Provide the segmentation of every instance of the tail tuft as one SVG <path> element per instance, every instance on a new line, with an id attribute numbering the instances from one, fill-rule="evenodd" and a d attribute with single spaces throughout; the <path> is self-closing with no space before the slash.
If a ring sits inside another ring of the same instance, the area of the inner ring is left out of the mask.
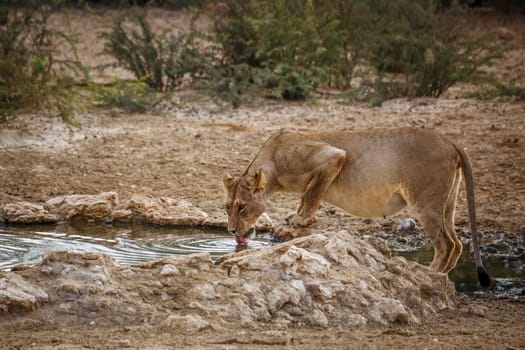
<path id="1" fill-rule="evenodd" d="M 485 288 L 491 287 L 493 283 L 493 280 L 487 271 L 483 266 L 479 266 L 478 268 L 477 266 L 477 273 L 479 282 L 482 287 Z"/>

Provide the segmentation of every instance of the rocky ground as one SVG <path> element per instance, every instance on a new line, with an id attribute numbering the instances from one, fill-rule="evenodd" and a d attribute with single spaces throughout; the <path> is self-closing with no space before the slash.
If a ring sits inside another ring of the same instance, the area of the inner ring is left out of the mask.
<path id="1" fill-rule="evenodd" d="M 12 296 L 0 296 L 0 347 L 11 349 L 156 348 L 265 349 L 277 346 L 290 348 L 455 349 L 463 348 L 508 349 L 525 349 L 525 302 L 524 298 L 472 300 L 447 294 L 431 294 L 442 290 L 441 277 L 428 280 L 419 277 L 424 269 L 418 265 L 403 268 L 399 282 L 381 282 L 381 288 L 359 300 L 351 276 L 351 261 L 341 261 L 318 248 L 312 248 L 316 261 L 327 260 L 325 282 L 342 280 L 344 293 L 307 284 L 308 274 L 294 269 L 294 250 L 273 251 L 273 259 L 267 265 L 287 276 L 275 287 L 284 289 L 280 299 L 267 299 L 271 291 L 258 285 L 250 292 L 235 292 L 244 285 L 234 278 L 241 274 L 238 264 L 249 267 L 244 282 L 253 285 L 276 277 L 265 267 L 250 267 L 258 259 L 264 263 L 269 256 L 258 256 L 253 260 L 232 257 L 229 265 L 218 267 L 206 261 L 185 269 L 177 269 L 178 261 L 164 261 L 156 265 L 123 268 L 102 257 L 55 256 L 39 267 L 0 275 L 0 286 L 5 290 L 32 290 L 26 301 L 12 302 Z M 190 91 L 177 92 L 162 113 L 112 116 L 104 111 L 94 111 L 76 116 L 82 127 L 72 129 L 56 119 L 35 115 L 13 117 L 0 124 L 0 205 L 22 201 L 42 204 L 54 196 L 116 192 L 120 203 L 127 203 L 134 197 L 168 197 L 191 202 L 217 221 L 224 221 L 222 179 L 223 173 L 240 174 L 268 136 L 281 128 L 331 130 L 410 126 L 431 128 L 446 135 L 464 147 L 470 155 L 474 170 L 479 228 L 485 243 L 496 237 L 522 243 L 525 232 L 524 206 L 525 198 L 525 103 L 507 100 L 485 101 L 461 98 L 459 86 L 441 99 L 402 99 L 387 101 L 378 108 L 320 97 L 314 101 L 290 103 L 257 98 L 235 110 L 221 109 L 204 97 Z M 324 204 L 320 211 L 318 224 L 304 232 L 332 237 L 345 229 L 352 232 L 344 239 L 373 257 L 383 272 L 399 263 L 382 257 L 364 241 L 353 239 L 358 236 L 382 237 L 394 235 L 395 224 L 410 215 L 406 211 L 393 218 L 370 220 L 356 218 Z M 275 223 L 279 223 L 298 206 L 298 196 L 282 194 L 271 198 L 268 212 Z M 465 193 L 462 187 L 458 204 L 456 225 L 461 237 L 468 239 Z M 384 322 L 379 301 L 373 295 L 400 301 L 397 316 Z M 398 285 L 409 286 L 424 303 L 412 305 L 395 293 Z M 211 301 L 236 306 L 229 320 L 224 310 L 211 311 Z M 511 39 L 523 47 L 524 27 L 507 25 L 514 34 Z M 517 50 L 501 69 L 525 56 L 523 50 Z M 307 304 L 320 312 L 306 313 L 301 308 Z M 226 266 L 233 272 L 231 284 L 227 285 Z M 257 301 L 255 288 L 263 293 L 265 302 Z M 78 21 L 97 20 L 95 16 L 79 16 Z M 360 261 L 356 266 L 369 268 L 373 262 Z M 201 286 L 197 294 L 187 293 L 197 285 Z M 312 251 L 298 243 L 294 248 Z M 272 316 L 265 319 L 264 307 Z"/>

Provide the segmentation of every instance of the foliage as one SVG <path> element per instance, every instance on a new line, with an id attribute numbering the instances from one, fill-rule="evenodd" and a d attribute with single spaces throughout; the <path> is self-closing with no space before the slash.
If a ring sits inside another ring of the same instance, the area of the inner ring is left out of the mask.
<path id="1" fill-rule="evenodd" d="M 525 87 L 518 87 L 512 84 L 506 84 L 499 81 L 495 81 L 488 85 L 490 86 L 483 85 L 480 91 L 472 94 L 468 97 L 473 97 L 485 99 L 506 98 L 510 98 L 516 100 L 525 101 Z"/>
<path id="2" fill-rule="evenodd" d="M 200 7 L 204 4 L 205 0 L 66 0 L 67 4 L 72 5 L 92 5 L 113 7 L 138 6 L 156 6 L 168 8 L 173 9 L 182 9 L 190 7 Z"/>
<path id="3" fill-rule="evenodd" d="M 224 47 L 225 58 L 234 64 L 246 64 L 258 70 L 260 79 L 253 80 L 269 90 L 271 96 L 293 99 L 306 97 L 321 84 L 341 88 L 351 88 L 351 81 L 360 81 L 363 86 L 355 93 L 349 95 L 380 99 L 398 96 L 439 96 L 455 83 L 472 79 L 481 73 L 480 67 L 490 64 L 497 56 L 494 49 L 481 40 L 469 40 L 462 35 L 466 11 L 454 2 L 449 6 L 443 6 L 440 1 L 424 0 L 411 1 L 367 0 L 342 1 L 338 0 L 228 0 L 220 13 L 213 13 L 217 41 Z M 359 66 L 368 68 L 358 70 Z"/>
<path id="4" fill-rule="evenodd" d="M 247 96 L 260 95 L 271 98 L 296 100 L 307 98 L 317 84 L 308 80 L 307 76 L 296 74 L 289 66 L 279 65 L 272 71 L 266 68 L 252 67 L 244 63 L 234 64 L 230 63 L 224 64 L 217 60 L 215 60 L 213 65 L 207 67 L 206 74 L 197 80 L 197 86 L 206 91 L 216 98 L 218 103 L 230 105 L 235 108 L 239 106 Z"/>
<path id="5" fill-rule="evenodd" d="M 126 81 L 116 77 L 113 84 L 104 86 L 102 85 L 91 85 L 92 97 L 96 104 L 103 107 L 114 107 L 122 110 L 127 113 L 144 113 L 154 105 L 156 97 L 155 93 L 143 80 L 135 81 Z"/>
<path id="6" fill-rule="evenodd" d="M 46 111 L 56 111 L 66 120 L 72 121 L 72 108 L 74 96 L 70 88 L 73 80 L 73 76 L 85 73 L 76 57 L 74 45 L 74 39 L 70 34 L 54 30 L 50 27 L 49 20 L 51 13 L 61 8 L 62 1 L 33 0 L 29 1 L 11 0 L 0 5 L 0 114 L 6 115 L 18 112 L 37 110 Z M 73 54 L 72 58 L 59 58 L 58 50 L 56 46 L 59 41 L 66 43 Z"/>
<path id="7" fill-rule="evenodd" d="M 117 60 L 117 64 L 131 71 L 139 79 L 144 79 L 150 87 L 159 91 L 172 90 L 181 84 L 186 75 L 194 76 L 199 73 L 202 66 L 200 60 L 201 56 L 196 44 L 199 35 L 194 31 L 188 34 L 175 34 L 170 30 L 166 30 L 159 35 L 154 32 L 146 20 L 146 11 L 139 9 L 129 9 L 122 12 L 113 24 L 111 32 L 100 35 L 105 40 L 104 52 L 112 56 Z"/>
<path id="8" fill-rule="evenodd" d="M 256 80 L 267 92 L 268 97 L 291 100 L 298 100 L 307 98 L 315 89 L 319 84 L 321 79 L 319 78 L 320 74 L 315 70 L 305 70 L 304 72 L 300 72 L 293 67 L 285 63 L 281 64 L 277 64 L 272 70 L 268 69 L 261 69 L 257 70 Z"/>
<path id="9" fill-rule="evenodd" d="M 409 96 L 425 96 L 438 97 L 451 86 L 458 82 L 467 81 L 483 73 L 478 69 L 484 65 L 490 65 L 498 55 L 496 51 L 481 39 L 475 41 L 469 40 L 461 35 L 466 14 L 465 10 L 454 5 L 446 10 L 436 8 L 434 2 L 425 0 L 413 1 L 377 2 L 369 8 L 370 21 L 374 23 L 374 29 L 363 38 L 369 45 L 368 60 L 381 79 L 377 82 L 386 89 L 386 97 Z"/>
<path id="10" fill-rule="evenodd" d="M 304 99 L 323 81 L 327 81 L 329 77 L 339 75 L 343 72 L 342 67 L 344 51 L 338 17 L 339 13 L 336 8 L 322 8 L 312 0 L 300 1 L 265 0 L 261 1 L 232 1 L 228 2 L 226 16 L 215 16 L 216 39 L 223 46 L 226 58 L 235 64 L 246 64 L 256 69 L 256 77 L 253 82 L 261 84 L 261 88 L 266 89 L 272 97 L 291 99 Z"/>

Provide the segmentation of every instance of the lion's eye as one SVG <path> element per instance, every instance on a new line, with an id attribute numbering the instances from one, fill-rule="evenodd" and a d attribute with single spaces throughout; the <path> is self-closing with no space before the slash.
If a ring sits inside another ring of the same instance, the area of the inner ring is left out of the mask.
<path id="1" fill-rule="evenodd" d="M 246 206 L 243 204 L 239 204 L 238 208 L 239 212 L 243 212 Z"/>

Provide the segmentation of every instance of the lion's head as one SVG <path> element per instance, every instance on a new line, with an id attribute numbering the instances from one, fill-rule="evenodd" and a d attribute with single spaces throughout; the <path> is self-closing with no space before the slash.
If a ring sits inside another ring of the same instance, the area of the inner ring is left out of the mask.
<path id="1" fill-rule="evenodd" d="M 226 191 L 226 198 L 225 209 L 228 215 L 228 231 L 234 235 L 238 244 L 247 244 L 247 239 L 253 232 L 252 227 L 260 215 L 265 212 L 265 179 L 263 169 L 254 175 L 245 175 L 235 178 L 227 174 L 223 180 Z"/>

